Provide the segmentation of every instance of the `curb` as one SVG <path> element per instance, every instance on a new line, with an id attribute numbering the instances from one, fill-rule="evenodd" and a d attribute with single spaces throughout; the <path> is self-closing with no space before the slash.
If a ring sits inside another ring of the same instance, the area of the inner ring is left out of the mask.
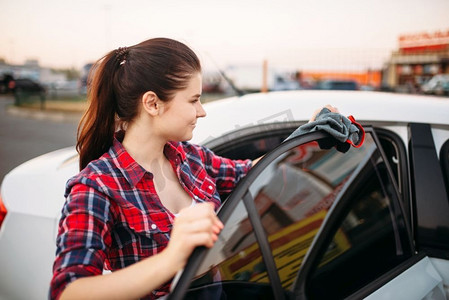
<path id="1" fill-rule="evenodd" d="M 48 120 L 58 122 L 63 122 L 67 121 L 72 122 L 79 122 L 82 116 L 82 112 L 69 112 L 61 111 L 41 110 L 11 106 L 6 107 L 6 112 L 11 115 L 26 118 L 30 118 L 38 120 Z"/>

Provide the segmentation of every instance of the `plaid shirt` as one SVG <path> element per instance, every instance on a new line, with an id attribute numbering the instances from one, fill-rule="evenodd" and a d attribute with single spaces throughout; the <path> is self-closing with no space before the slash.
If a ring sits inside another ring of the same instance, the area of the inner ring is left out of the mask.
<path id="1" fill-rule="evenodd" d="M 174 215 L 161 204 L 155 189 L 152 174 L 139 165 L 128 153 L 119 141 L 115 138 L 112 148 L 99 159 L 92 162 L 76 176 L 68 181 L 65 195 L 66 199 L 59 225 L 56 256 L 50 290 L 50 297 L 56 300 L 67 284 L 81 277 L 102 274 L 104 268 L 112 271 L 124 268 L 145 258 L 158 253 L 166 247 L 170 236 Z M 212 202 L 217 209 L 221 203 L 219 194 L 231 192 L 236 184 L 250 169 L 251 161 L 232 160 L 216 156 L 211 150 L 184 142 L 170 142 L 165 145 L 164 151 L 183 187 L 196 202 Z M 147 297 L 153 299 L 168 293 L 169 282 Z"/>

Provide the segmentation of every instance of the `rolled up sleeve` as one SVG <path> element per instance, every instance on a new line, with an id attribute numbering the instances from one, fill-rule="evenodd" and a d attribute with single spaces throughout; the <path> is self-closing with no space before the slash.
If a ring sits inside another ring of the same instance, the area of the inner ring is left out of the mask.
<path id="1" fill-rule="evenodd" d="M 230 193 L 234 189 L 237 184 L 250 170 L 252 165 L 252 161 L 248 159 L 244 160 L 234 160 L 216 155 L 210 150 L 206 148 L 202 148 L 203 158 L 205 162 L 205 167 L 209 175 L 216 179 L 216 185 L 219 193 Z"/>
<path id="2" fill-rule="evenodd" d="M 107 249 L 111 244 L 110 223 L 111 218 L 110 211 L 110 203 L 104 194 L 86 184 L 79 183 L 72 186 L 62 211 L 62 216 L 59 223 L 59 228 L 57 240 L 57 248 L 55 261 L 53 267 L 53 276 L 50 287 L 50 299 L 57 299 L 68 284 L 79 278 L 89 276 L 102 274 Z"/>

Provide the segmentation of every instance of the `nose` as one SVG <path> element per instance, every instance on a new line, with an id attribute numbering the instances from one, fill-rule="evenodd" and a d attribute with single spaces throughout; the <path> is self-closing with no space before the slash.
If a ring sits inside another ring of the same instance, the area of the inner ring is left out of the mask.
<path id="1" fill-rule="evenodd" d="M 206 112 L 203 107 L 201 103 L 198 100 L 197 112 L 197 118 L 204 117 L 206 116 Z"/>

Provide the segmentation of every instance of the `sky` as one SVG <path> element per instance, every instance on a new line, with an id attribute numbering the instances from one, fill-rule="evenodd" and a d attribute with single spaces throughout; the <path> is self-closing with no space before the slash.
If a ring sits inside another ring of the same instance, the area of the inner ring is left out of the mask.
<path id="1" fill-rule="evenodd" d="M 325 69 L 330 70 L 349 69 L 379 69 L 398 46 L 398 35 L 449 29 L 449 0 L 230 0 L 223 1 L 209 0 L 166 0 L 162 1 L 146 0 L 47 0 L 43 1 L 27 0 L 0 0 L 0 57 L 12 64 L 22 64 L 28 59 L 38 59 L 40 66 L 56 68 L 80 68 L 85 64 L 98 59 L 108 52 L 119 47 L 129 46 L 154 37 L 167 37 L 179 40 L 190 46 L 199 56 L 205 68 L 260 64 L 266 59 L 269 65 L 302 70 Z"/>

